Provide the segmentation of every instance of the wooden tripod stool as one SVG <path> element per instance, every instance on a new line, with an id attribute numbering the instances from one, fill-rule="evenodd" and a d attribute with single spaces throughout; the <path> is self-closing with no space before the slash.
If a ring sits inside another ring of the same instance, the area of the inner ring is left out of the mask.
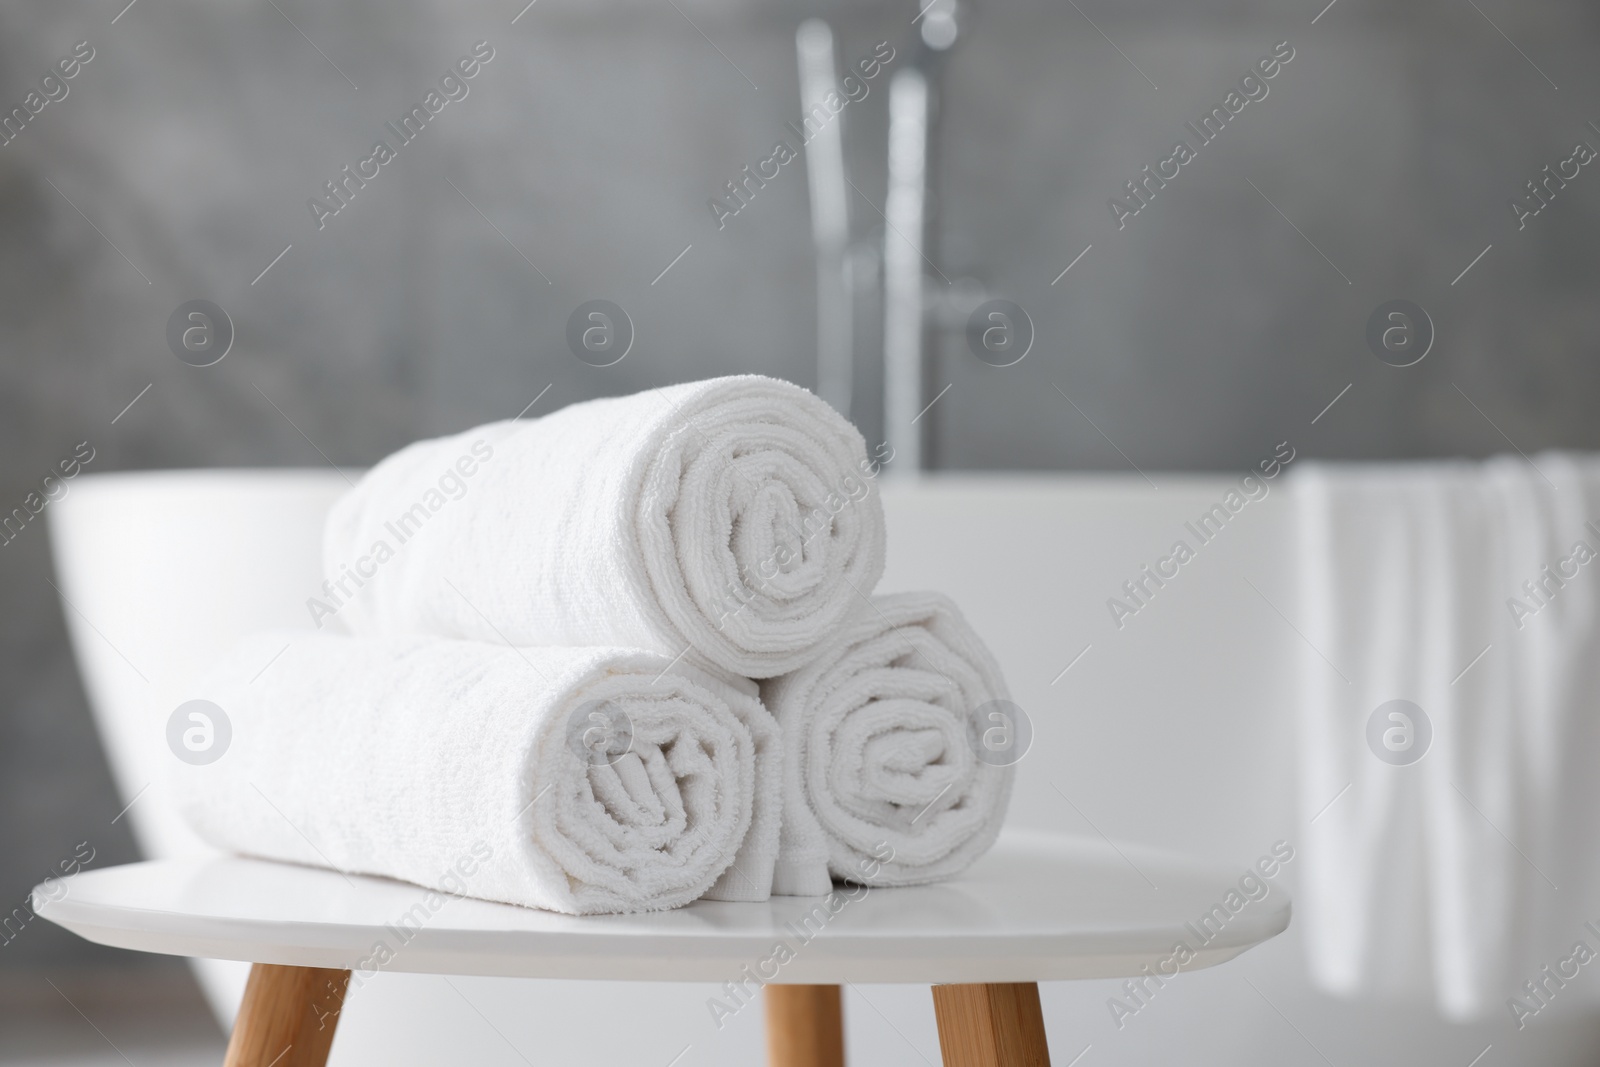
<path id="1" fill-rule="evenodd" d="M 440 974 L 716 983 L 732 997 L 764 995 L 771 1067 L 842 1067 L 844 1056 L 840 986 L 845 983 L 931 983 L 945 1067 L 1040 1067 L 1049 1063 L 1037 981 L 1136 976 L 1168 959 L 1180 940 L 1193 952 L 1183 970 L 1219 964 L 1286 928 L 1291 906 L 1281 889 L 1232 913 L 1222 906 L 1239 875 L 1139 853 L 1138 867 L 1104 842 L 1010 833 L 966 874 L 945 884 L 899 889 L 839 888 L 828 898 L 777 898 L 758 904 L 701 901 L 673 912 L 576 918 L 461 897 L 429 908 L 427 891 L 399 882 L 235 857 L 143 863 L 79 873 L 67 889 L 42 885 L 33 894 L 36 913 L 100 944 L 167 954 L 252 961 L 252 970 L 228 1050 L 225 1067 L 323 1067 L 352 975 L 369 977 L 379 969 Z M 379 942 L 395 949 L 374 958 Z"/>

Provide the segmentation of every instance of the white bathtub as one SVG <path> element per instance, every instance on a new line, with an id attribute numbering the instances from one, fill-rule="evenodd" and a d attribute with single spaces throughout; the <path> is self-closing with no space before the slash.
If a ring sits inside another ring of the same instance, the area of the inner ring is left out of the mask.
<path id="1" fill-rule="evenodd" d="M 1292 801 L 1297 606 L 1287 553 L 1289 516 L 1282 485 L 1245 509 L 1188 563 L 1119 628 L 1107 604 L 1234 483 L 1226 478 L 1156 475 L 1157 490 L 1136 476 L 948 477 L 883 488 L 891 535 L 885 590 L 935 586 L 949 591 L 992 645 L 1035 729 L 1034 748 L 1022 762 L 1011 820 L 1015 825 L 1149 843 L 1245 866 L 1280 839 L 1295 843 L 1304 818 Z M 247 629 L 312 624 L 304 602 L 319 586 L 318 539 L 322 515 L 346 483 L 332 471 L 221 471 L 85 475 L 51 511 L 52 533 L 71 635 L 116 780 L 140 846 L 152 858 L 200 849 L 166 802 L 164 723 L 184 694 L 184 678 Z M 1556 1021 L 1508 1038 L 1506 1025 L 1451 1026 L 1423 1006 L 1345 1004 L 1307 989 L 1296 930 L 1224 967 L 1172 982 L 1119 1029 L 1107 1006 L 1117 982 L 1046 985 L 1042 993 L 1056 1063 L 1104 1064 L 1224 1063 L 1248 1067 L 1319 1061 L 1308 1042 L 1337 1064 L 1467 1064 L 1488 1044 L 1515 1045 L 1499 1063 L 1562 1065 L 1594 1062 L 1600 1031 L 1590 1020 Z M 745 1012 L 718 1033 L 705 1006 L 711 987 L 474 979 L 382 974 L 348 1004 L 331 1061 L 336 1065 L 548 1062 L 665 1065 L 687 1047 L 679 1067 L 760 1062 L 760 1019 Z M 855 1064 L 939 1062 L 930 999 L 922 987 L 864 987 L 847 992 L 847 1027 Z M 242 987 L 242 966 L 212 962 L 199 968 L 219 1016 L 229 1017 Z M 1291 862 L 1282 878 L 1292 893 L 1298 870 Z"/>

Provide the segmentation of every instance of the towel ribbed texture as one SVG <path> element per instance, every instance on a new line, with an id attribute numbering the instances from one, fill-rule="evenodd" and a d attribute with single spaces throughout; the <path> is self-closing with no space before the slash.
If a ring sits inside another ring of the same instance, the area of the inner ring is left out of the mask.
<path id="1" fill-rule="evenodd" d="M 664 909 L 694 901 L 722 878 L 732 899 L 764 899 L 770 882 L 776 815 L 776 768 L 772 720 L 753 697 L 709 677 L 666 673 L 667 656 L 607 648 L 524 648 L 425 638 L 355 639 L 337 635 L 285 631 L 246 638 L 195 687 L 195 696 L 215 702 L 232 722 L 232 743 L 221 760 L 202 766 L 178 765 L 176 786 L 187 818 L 204 837 L 223 848 L 264 857 L 397 878 L 448 892 L 447 872 L 470 854 L 482 861 L 465 892 L 478 897 L 576 914 Z M 573 731 L 626 722 L 617 754 L 590 756 Z"/>
<path id="2" fill-rule="evenodd" d="M 325 572 L 354 598 L 337 605 L 339 618 L 356 634 L 424 633 L 520 645 L 611 645 L 665 652 L 755 679 L 799 668 L 881 577 L 885 541 L 881 507 L 860 433 L 829 406 L 799 386 L 759 376 L 738 376 L 677 385 L 623 397 L 574 404 L 541 418 L 497 424 L 411 445 L 380 462 L 333 508 L 324 542 Z"/>
<path id="3" fill-rule="evenodd" d="M 999 832 L 1012 788 L 1014 768 L 980 761 L 974 742 L 986 704 L 1009 696 L 994 658 L 948 598 L 930 592 L 875 596 L 858 610 L 803 669 L 763 684 L 762 698 L 782 729 L 784 748 L 783 821 L 774 893 L 800 895 L 826 893 L 834 877 L 887 886 L 920 884 L 954 876 L 989 848 Z"/>

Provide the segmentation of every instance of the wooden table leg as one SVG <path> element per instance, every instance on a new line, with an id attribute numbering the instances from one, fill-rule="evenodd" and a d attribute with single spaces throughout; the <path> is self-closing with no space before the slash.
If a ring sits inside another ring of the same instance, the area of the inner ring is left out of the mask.
<path id="1" fill-rule="evenodd" d="M 809 985 L 769 984 L 764 988 L 769 1067 L 844 1067 L 844 1048 L 842 1021 L 841 990 L 838 985 Z"/>
<path id="2" fill-rule="evenodd" d="M 298 967 L 253 963 L 244 995 L 227 1050 L 224 1067 L 325 1067 L 350 976 L 347 970 Z"/>
<path id="3" fill-rule="evenodd" d="M 1033 983 L 955 984 L 933 986 L 933 997 L 944 1067 L 1050 1067 L 1037 984 Z"/>

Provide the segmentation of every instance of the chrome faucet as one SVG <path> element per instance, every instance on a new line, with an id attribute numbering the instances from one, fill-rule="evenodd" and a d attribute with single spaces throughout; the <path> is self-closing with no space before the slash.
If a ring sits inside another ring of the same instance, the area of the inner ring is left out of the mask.
<path id="1" fill-rule="evenodd" d="M 817 269 L 817 377 L 820 396 L 849 417 L 856 360 L 855 311 L 858 296 L 876 281 L 876 262 L 881 255 L 884 389 L 883 434 L 896 453 L 887 471 L 897 477 L 914 475 L 924 469 L 923 428 L 918 426 L 925 404 L 924 370 L 931 308 L 924 291 L 928 268 L 949 286 L 936 264 L 935 235 L 928 222 L 934 170 L 930 163 L 937 143 L 938 93 L 943 57 L 961 35 L 962 0 L 924 0 L 913 18 L 915 37 L 905 46 L 906 60 L 889 78 L 888 188 L 883 210 L 885 226 L 881 250 L 852 246 L 850 238 L 850 184 L 843 152 L 842 122 L 830 123 L 807 148 L 807 168 Z M 802 105 L 816 101 L 838 85 L 834 36 L 825 22 L 809 18 L 796 32 Z"/>
<path id="2" fill-rule="evenodd" d="M 852 401 L 854 370 L 854 315 L 855 287 L 850 254 L 849 187 L 844 159 L 842 130 L 844 114 L 821 127 L 806 147 L 806 162 L 817 273 L 817 375 L 819 395 L 848 418 Z M 802 111 L 839 88 L 834 37 L 830 27 L 820 19 L 808 19 L 798 28 L 796 40 L 798 54 Z"/>

